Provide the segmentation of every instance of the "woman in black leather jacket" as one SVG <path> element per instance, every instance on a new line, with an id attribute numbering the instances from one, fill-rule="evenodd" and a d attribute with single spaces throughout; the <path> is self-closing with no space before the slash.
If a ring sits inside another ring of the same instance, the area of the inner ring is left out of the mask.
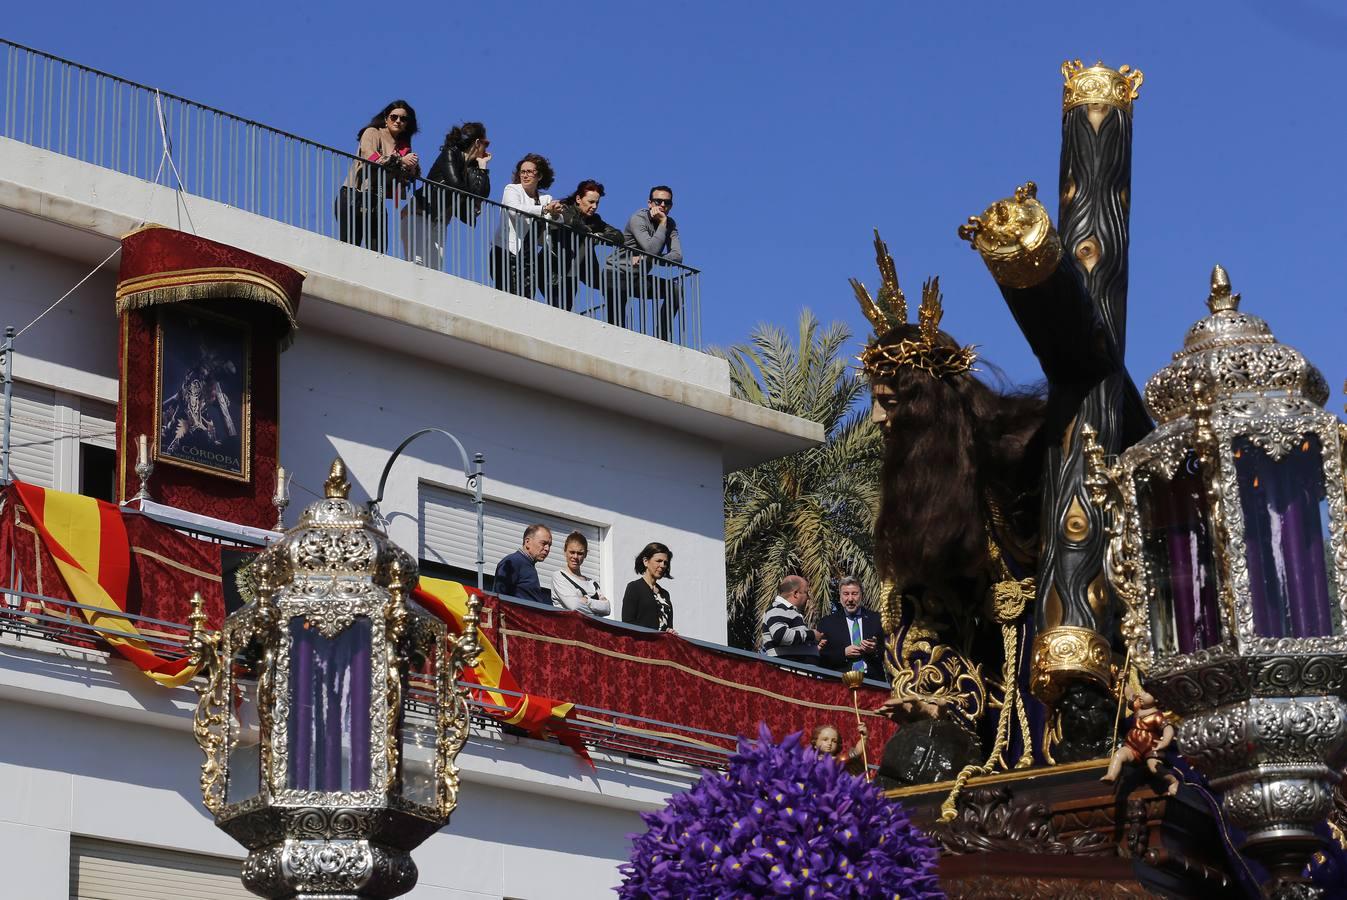
<path id="1" fill-rule="evenodd" d="M 452 217 L 470 225 L 474 224 L 481 207 L 480 199 L 490 196 L 490 180 L 488 165 L 492 157 L 484 125 L 479 122 L 466 122 L 455 126 L 446 136 L 439 153 L 425 177 L 426 181 L 413 197 L 413 214 L 416 218 L 410 243 L 412 261 L 443 270 L 446 229 Z M 439 185 L 454 189 L 448 191 Z"/>
<path id="2" fill-rule="evenodd" d="M 621 247 L 624 239 L 623 233 L 600 218 L 597 208 L 605 192 L 602 183 L 588 179 L 580 182 L 572 193 L 561 201 L 560 221 L 564 228 L 550 227 L 547 248 L 542 252 L 551 254 L 550 267 L 540 260 L 539 271 L 546 275 L 544 291 L 550 304 L 571 311 L 580 283 L 596 288 L 601 287 L 600 268 L 596 253 L 596 245 L 600 241 Z"/>

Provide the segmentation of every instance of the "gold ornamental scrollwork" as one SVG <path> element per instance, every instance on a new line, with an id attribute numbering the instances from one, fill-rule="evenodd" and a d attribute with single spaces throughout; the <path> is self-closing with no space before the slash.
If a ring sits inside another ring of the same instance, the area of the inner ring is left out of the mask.
<path id="1" fill-rule="evenodd" d="M 206 631 L 206 619 L 203 596 L 198 592 L 193 595 L 188 619 L 191 631 L 187 646 L 190 664 L 208 673 L 204 684 L 198 680 L 192 683 L 200 698 L 193 720 L 194 737 L 204 755 L 201 768 L 200 783 L 204 805 L 215 815 L 225 806 L 226 727 L 228 706 L 219 649 L 220 635 Z"/>
<path id="2" fill-rule="evenodd" d="M 1063 61 L 1061 68 L 1064 81 L 1063 92 L 1063 113 L 1075 107 L 1088 104 L 1106 104 L 1130 112 L 1145 78 L 1141 71 L 1125 65 L 1116 70 L 1106 66 L 1100 61 L 1092 66 L 1085 66 L 1080 59 Z"/>
<path id="3" fill-rule="evenodd" d="M 1111 648 L 1103 637 L 1091 629 L 1072 626 L 1060 626 L 1040 633 L 1034 641 L 1031 669 L 1031 687 L 1035 696 L 1048 703 L 1056 702 L 1068 682 L 1081 680 L 1082 676 L 1106 687 L 1112 685 Z"/>
<path id="4" fill-rule="evenodd" d="M 1037 199 L 1037 185 L 1033 182 L 1028 182 L 1015 190 L 1014 196 L 993 202 L 980 216 L 973 216 L 958 228 L 959 237 L 969 242 L 980 255 L 997 283 L 1012 288 L 1028 288 L 1040 284 L 1054 273 L 1062 257 L 1061 241 L 1044 206 Z"/>

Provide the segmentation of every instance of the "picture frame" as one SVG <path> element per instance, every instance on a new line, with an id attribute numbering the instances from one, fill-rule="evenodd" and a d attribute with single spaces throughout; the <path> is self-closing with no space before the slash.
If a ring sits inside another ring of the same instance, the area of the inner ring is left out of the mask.
<path id="1" fill-rule="evenodd" d="M 157 310 L 155 329 L 155 371 L 153 456 L 156 461 L 238 481 L 251 481 L 252 329 L 246 322 L 196 309 L 162 307 Z"/>

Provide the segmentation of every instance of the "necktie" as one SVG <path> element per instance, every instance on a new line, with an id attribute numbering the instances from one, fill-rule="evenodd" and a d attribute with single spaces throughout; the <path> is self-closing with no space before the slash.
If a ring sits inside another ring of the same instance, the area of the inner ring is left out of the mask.
<path id="1" fill-rule="evenodd" d="M 853 644 L 859 645 L 862 639 L 861 623 L 859 617 L 847 617 L 851 636 L 851 640 Z M 861 671 L 866 669 L 867 665 L 863 658 L 857 658 L 851 666 L 851 670 Z"/>

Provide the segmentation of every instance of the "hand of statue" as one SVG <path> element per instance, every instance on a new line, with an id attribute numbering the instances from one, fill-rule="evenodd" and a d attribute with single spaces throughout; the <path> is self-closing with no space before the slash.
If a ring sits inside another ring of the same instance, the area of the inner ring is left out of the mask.
<path id="1" fill-rule="evenodd" d="M 868 737 L 868 728 L 864 722 L 859 722 L 857 726 L 858 731 L 862 738 Z"/>

